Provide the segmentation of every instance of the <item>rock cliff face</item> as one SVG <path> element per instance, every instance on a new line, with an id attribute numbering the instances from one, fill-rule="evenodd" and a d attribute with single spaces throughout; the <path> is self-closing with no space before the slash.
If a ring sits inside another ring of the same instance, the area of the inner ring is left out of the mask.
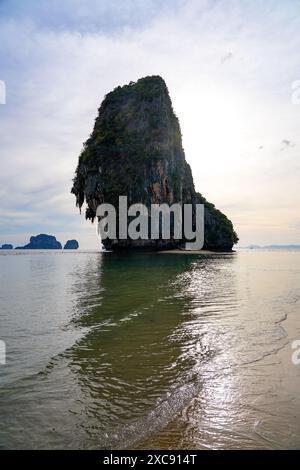
<path id="1" fill-rule="evenodd" d="M 237 239 L 232 224 L 226 216 L 205 200 L 201 194 L 195 191 L 191 170 L 185 159 L 178 119 L 174 113 L 166 84 L 160 76 L 152 76 L 141 79 L 134 83 L 117 88 L 106 96 L 99 110 L 91 136 L 86 142 L 79 159 L 72 190 L 76 197 L 77 206 L 81 208 L 85 200 L 87 205 L 86 218 L 94 220 L 98 205 L 104 202 L 112 204 L 117 208 L 120 195 L 127 195 L 129 204 L 142 203 L 149 207 L 153 203 L 162 204 L 183 203 L 205 203 L 205 249 L 230 250 Z M 157 248 L 173 248 L 184 245 L 175 240 L 107 240 L 102 241 L 106 248 Z"/>

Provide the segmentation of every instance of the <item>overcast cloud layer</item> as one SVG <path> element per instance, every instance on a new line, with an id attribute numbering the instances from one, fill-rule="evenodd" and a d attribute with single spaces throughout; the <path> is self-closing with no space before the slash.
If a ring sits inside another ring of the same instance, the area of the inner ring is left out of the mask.
<path id="1" fill-rule="evenodd" d="M 175 110 L 180 120 L 186 157 L 192 167 L 196 188 L 231 218 L 240 236 L 241 244 L 300 243 L 299 185 L 300 181 L 300 106 L 299 102 L 300 58 L 300 7 L 297 1 L 202 1 L 198 0 L 88 1 L 0 0 L 0 79 L 6 82 L 6 104 L 0 104 L 1 171 L 0 176 L 0 243 L 24 244 L 31 234 L 45 233 L 54 234 L 62 242 L 69 238 L 77 238 L 83 247 L 97 247 L 95 228 L 78 213 L 70 190 L 78 156 L 84 142 L 91 132 L 98 108 L 105 94 L 115 87 L 148 75 L 161 75 L 167 82 Z"/>

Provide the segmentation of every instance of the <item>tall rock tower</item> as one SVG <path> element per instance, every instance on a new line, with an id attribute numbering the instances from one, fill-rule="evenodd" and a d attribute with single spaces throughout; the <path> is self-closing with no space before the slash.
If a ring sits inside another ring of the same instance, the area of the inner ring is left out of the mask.
<path id="1" fill-rule="evenodd" d="M 103 202 L 113 204 L 117 209 L 120 194 L 128 197 L 128 205 L 142 203 L 149 207 L 153 203 L 159 204 L 166 203 L 170 205 L 174 203 L 205 203 L 205 248 L 224 250 L 231 250 L 237 238 L 231 223 L 226 216 L 209 203 L 195 190 L 191 170 L 185 159 L 179 122 L 173 110 L 167 87 L 163 79 L 158 76 L 149 76 L 114 90 L 107 95 L 101 105 L 91 136 L 86 142 L 79 159 L 72 190 L 76 197 L 77 206 L 81 207 L 86 200 L 86 218 L 94 220 L 98 205 Z M 177 247 L 181 245 L 175 240 L 107 240 L 103 241 L 106 248 L 125 249 L 149 248 L 156 249 Z"/>

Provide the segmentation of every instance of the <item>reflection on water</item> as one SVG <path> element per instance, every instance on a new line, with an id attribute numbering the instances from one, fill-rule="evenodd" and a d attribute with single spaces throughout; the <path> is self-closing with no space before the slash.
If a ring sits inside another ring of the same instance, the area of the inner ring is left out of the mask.
<path id="1" fill-rule="evenodd" d="M 0 368 L 0 413 L 2 425 L 0 432 L 0 446 L 4 448 L 112 448 L 116 447 L 167 448 L 294 448 L 300 445 L 300 368 L 291 364 L 290 341 L 300 337 L 299 320 L 300 253 L 272 253 L 242 252 L 230 255 L 209 255 L 141 254 L 120 256 L 107 253 L 43 253 L 0 255 L 1 338 L 7 342 L 8 365 Z"/>

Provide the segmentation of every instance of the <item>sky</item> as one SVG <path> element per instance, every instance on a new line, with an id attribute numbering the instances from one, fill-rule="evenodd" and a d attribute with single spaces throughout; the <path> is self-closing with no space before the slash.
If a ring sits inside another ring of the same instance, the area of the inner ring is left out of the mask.
<path id="1" fill-rule="evenodd" d="M 231 219 L 240 238 L 240 245 L 300 243 L 300 2 L 296 0 L 164 0 L 38 0 L 0 0 L 0 243 L 26 244 L 32 234 L 45 233 L 54 235 L 63 243 L 70 238 L 78 238 L 81 248 L 96 248 L 99 244 L 94 226 L 80 215 L 70 191 L 77 162 L 83 143 L 92 131 L 95 117 L 104 95 L 116 87 L 149 75 L 160 75 L 166 81 L 175 110 L 180 122 L 186 158 L 192 169 L 196 189 Z"/>

